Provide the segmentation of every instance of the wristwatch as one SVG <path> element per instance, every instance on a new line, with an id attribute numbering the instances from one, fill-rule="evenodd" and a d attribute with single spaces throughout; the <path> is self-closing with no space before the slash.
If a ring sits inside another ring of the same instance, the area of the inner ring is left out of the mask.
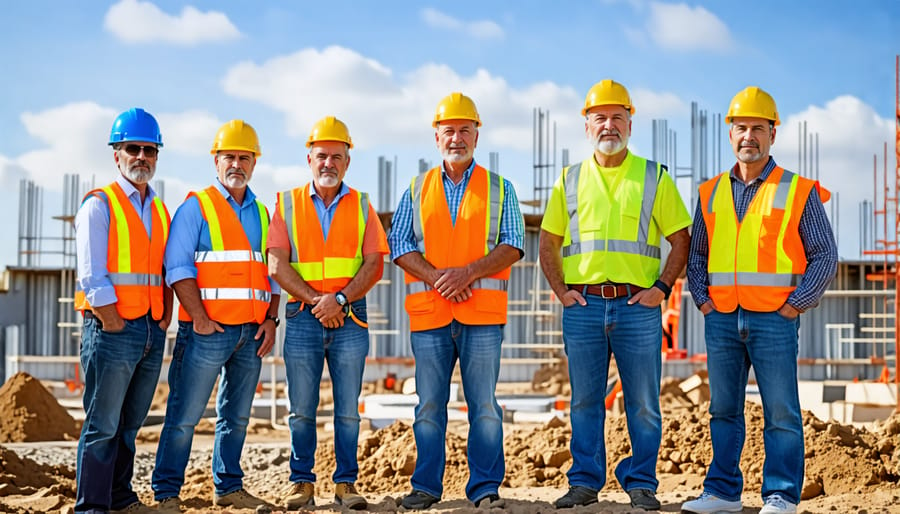
<path id="1" fill-rule="evenodd" d="M 267 315 L 266 318 L 266 320 L 272 320 L 274 323 L 276 327 L 278 327 L 280 323 L 280 319 L 276 316 Z"/>
<path id="2" fill-rule="evenodd" d="M 350 306 L 347 298 L 345 294 L 341 291 L 335 293 L 335 299 L 337 303 L 342 307 L 342 311 L 345 315 L 349 312 Z"/>

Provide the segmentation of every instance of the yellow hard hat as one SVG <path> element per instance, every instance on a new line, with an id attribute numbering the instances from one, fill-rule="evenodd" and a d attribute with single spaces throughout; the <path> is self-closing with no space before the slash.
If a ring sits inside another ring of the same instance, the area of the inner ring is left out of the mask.
<path id="1" fill-rule="evenodd" d="M 331 141 L 342 142 L 348 145 L 352 150 L 353 146 L 349 131 L 345 123 L 333 116 L 326 116 L 316 122 L 313 126 L 306 144 L 307 148 L 311 147 L 314 142 L 325 141 Z"/>
<path id="2" fill-rule="evenodd" d="M 635 110 L 628 92 L 626 88 L 621 84 L 610 79 L 604 79 L 591 87 L 586 96 L 584 107 L 581 112 L 584 116 L 591 108 L 604 105 L 621 105 L 633 115 Z"/>
<path id="3" fill-rule="evenodd" d="M 432 126 L 435 127 L 441 122 L 449 120 L 469 120 L 475 122 L 476 128 L 482 124 L 474 102 L 471 98 L 459 92 L 454 92 L 441 100 L 437 106 Z"/>
<path id="4" fill-rule="evenodd" d="M 211 154 L 215 154 L 220 151 L 229 150 L 235 150 L 248 151 L 254 153 L 256 157 L 261 157 L 261 151 L 256 131 L 252 126 L 242 120 L 235 119 L 225 123 L 218 130 L 213 143 Z"/>
<path id="5" fill-rule="evenodd" d="M 749 86 L 738 93 L 734 96 L 729 107 L 725 120 L 727 124 L 731 123 L 733 117 L 750 117 L 767 119 L 773 121 L 775 126 L 779 125 L 780 121 L 774 99 L 771 95 L 758 87 L 754 86 Z"/>

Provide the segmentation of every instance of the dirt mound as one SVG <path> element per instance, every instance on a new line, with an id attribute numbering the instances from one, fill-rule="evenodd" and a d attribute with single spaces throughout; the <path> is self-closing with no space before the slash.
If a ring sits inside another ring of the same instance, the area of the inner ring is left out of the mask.
<path id="1" fill-rule="evenodd" d="M 48 390 L 36 379 L 23 371 L 11 377 L 0 389 L 0 442 L 24 442 L 66 440 L 74 440 L 78 438 L 79 432 L 75 421 Z"/>
<path id="2" fill-rule="evenodd" d="M 59 509 L 75 496 L 75 469 L 65 466 L 50 466 L 39 464 L 28 458 L 21 458 L 14 452 L 0 446 L 0 512 L 51 512 Z"/>

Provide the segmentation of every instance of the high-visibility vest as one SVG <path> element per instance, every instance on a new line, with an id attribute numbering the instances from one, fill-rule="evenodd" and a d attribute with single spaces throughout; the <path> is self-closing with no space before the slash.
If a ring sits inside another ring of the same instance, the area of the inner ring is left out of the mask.
<path id="1" fill-rule="evenodd" d="M 349 192 L 339 199 L 332 220 L 327 238 L 323 232 L 310 192 L 311 184 L 278 193 L 278 202 L 281 215 L 285 222 L 291 244 L 291 266 L 305 282 L 318 292 L 327 294 L 342 291 L 357 273 L 363 262 L 362 250 L 366 226 L 370 209 L 368 195 L 348 187 Z M 291 296 L 288 301 L 299 301 Z"/>
<path id="2" fill-rule="evenodd" d="M 189 193 L 186 199 L 193 197 L 198 200 L 202 215 L 207 224 L 210 238 L 210 251 L 195 250 L 194 260 L 197 271 L 197 283 L 203 305 L 210 320 L 229 325 L 263 322 L 272 298 L 265 255 L 269 218 L 268 212 L 264 204 L 256 199 L 256 204 L 259 214 L 261 239 L 260 244 L 261 251 L 254 250 L 237 215 L 217 187 L 211 186 L 204 190 Z M 191 322 L 191 317 L 181 305 L 179 311 L 179 320 Z"/>
<path id="3" fill-rule="evenodd" d="M 813 186 L 821 189 L 823 201 L 828 199 L 828 192 L 818 187 L 818 183 L 776 166 L 756 193 L 742 220 L 738 221 L 734 205 L 730 172 L 727 171 L 701 184 L 699 193 L 704 222 L 708 233 L 708 293 L 719 312 L 732 312 L 740 306 L 749 311 L 772 312 L 781 307 L 800 282 L 806 269 L 807 261 L 798 228 L 800 218 Z"/>
<path id="4" fill-rule="evenodd" d="M 563 174 L 569 222 L 561 249 L 564 279 L 568 283 L 580 284 L 606 282 L 626 283 L 649 288 L 659 276 L 661 253 L 659 239 L 650 238 L 653 210 L 659 182 L 667 168 L 657 162 L 631 155 L 629 159 L 630 164 L 615 191 L 604 192 L 605 188 L 588 188 L 590 181 L 584 175 L 593 171 L 591 162 L 586 160 L 565 168 Z"/>
<path id="5" fill-rule="evenodd" d="M 117 298 L 116 308 L 121 318 L 129 320 L 138 318 L 150 312 L 154 319 L 162 319 L 164 310 L 163 291 L 163 257 L 169 231 L 170 217 L 165 205 L 158 196 L 153 199 L 151 234 L 149 238 L 141 218 L 118 183 L 114 182 L 106 187 L 90 191 L 81 203 L 94 195 L 108 205 L 110 218 L 107 257 L 107 270 Z M 91 308 L 80 285 L 76 283 L 74 308 L 82 312 Z"/>
<path id="6" fill-rule="evenodd" d="M 419 250 L 430 264 L 438 269 L 464 266 L 485 256 L 498 244 L 503 202 L 505 194 L 503 178 L 476 164 L 472 172 L 454 224 L 446 200 L 440 167 L 433 168 L 425 174 L 413 178 L 410 187 L 413 212 L 413 229 Z M 469 325 L 505 324 L 507 319 L 507 293 L 511 266 L 493 275 L 476 280 L 471 286 L 472 298 L 457 304 L 444 298 L 429 284 L 409 273 L 405 272 L 406 294 L 405 307 L 409 315 L 411 331 L 420 331 L 446 326 L 454 319 Z"/>

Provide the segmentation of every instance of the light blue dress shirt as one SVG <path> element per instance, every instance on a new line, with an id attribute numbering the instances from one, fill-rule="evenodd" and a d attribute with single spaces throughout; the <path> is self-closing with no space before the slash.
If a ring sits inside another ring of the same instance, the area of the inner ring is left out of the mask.
<path id="1" fill-rule="evenodd" d="M 208 224 L 204 218 L 197 198 L 192 196 L 185 200 L 173 217 L 164 259 L 167 283 L 171 285 L 179 281 L 197 277 L 197 270 L 194 259 L 195 251 L 212 251 Z M 248 186 L 245 192 L 243 202 L 240 206 L 218 179 L 213 183 L 235 212 L 254 251 L 262 252 L 261 243 L 262 238 L 259 211 L 255 202 L 256 196 Z M 269 277 L 269 281 L 273 295 L 278 295 L 281 291 L 277 283 Z"/>
<path id="2" fill-rule="evenodd" d="M 328 207 L 325 206 L 324 201 L 318 194 L 315 189 L 314 184 L 310 183 L 309 187 L 310 195 L 317 213 L 319 221 L 323 231 L 323 235 L 327 238 L 332 220 L 336 211 L 337 206 L 341 198 L 345 195 L 349 193 L 349 188 L 345 183 L 341 182 L 341 187 L 336 197 Z"/>
<path id="3" fill-rule="evenodd" d="M 75 218 L 77 278 L 80 287 L 84 292 L 87 300 L 93 308 L 117 303 L 117 298 L 113 285 L 110 279 L 107 264 L 110 218 L 108 202 L 92 195 L 84 200 Z M 142 203 L 139 191 L 120 173 L 115 182 L 119 184 L 128 198 L 131 205 L 139 216 L 149 237 L 152 224 L 153 203 L 156 193 L 148 184 L 146 197 Z"/>

